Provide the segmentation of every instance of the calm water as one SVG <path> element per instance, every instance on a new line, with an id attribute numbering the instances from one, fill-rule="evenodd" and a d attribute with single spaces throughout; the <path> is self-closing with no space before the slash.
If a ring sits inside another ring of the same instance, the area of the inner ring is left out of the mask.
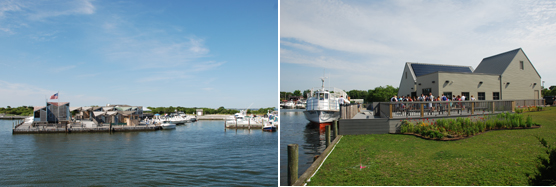
<path id="1" fill-rule="evenodd" d="M 312 164 L 314 156 L 320 155 L 325 150 L 325 140 L 324 129 L 317 124 L 311 124 L 305 117 L 303 113 L 304 109 L 280 109 L 280 134 L 280 185 L 287 185 L 287 144 L 299 144 L 299 154 L 298 173 L 300 177 Z"/>
<path id="2" fill-rule="evenodd" d="M 63 134 L 11 135 L 12 121 L 0 119 L 0 186 L 12 185 L 27 186 L 31 185 L 66 186 L 87 186 L 91 185 L 124 186 L 158 186 L 162 185 L 181 186 L 274 186 L 278 184 L 277 152 L 278 133 L 263 132 L 259 130 L 230 130 L 224 131 L 224 121 L 201 121 L 183 126 L 179 126 L 174 130 L 169 130 L 146 132 Z"/>

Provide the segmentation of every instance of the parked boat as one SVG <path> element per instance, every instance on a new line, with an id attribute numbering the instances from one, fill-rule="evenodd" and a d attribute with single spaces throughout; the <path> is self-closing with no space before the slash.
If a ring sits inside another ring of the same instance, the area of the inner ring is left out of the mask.
<path id="1" fill-rule="evenodd" d="M 240 110 L 240 113 L 236 113 L 233 117 L 227 119 L 225 123 L 225 124 L 234 125 L 238 124 L 236 125 L 262 125 L 262 120 L 258 120 L 254 118 L 252 118 L 246 115 L 246 110 Z"/>
<path id="2" fill-rule="evenodd" d="M 295 108 L 300 109 L 305 109 L 306 107 L 307 102 L 306 101 L 298 100 L 297 102 L 296 100 L 295 107 Z"/>
<path id="3" fill-rule="evenodd" d="M 340 104 L 338 101 L 340 97 L 347 98 L 347 94 L 341 89 L 335 88 L 324 88 L 324 78 L 321 78 L 322 83 L 322 87 L 317 89 L 313 88 L 310 93 L 310 97 L 307 101 L 306 110 L 304 113 L 307 120 L 314 123 L 329 123 L 340 118 Z"/>
<path id="4" fill-rule="evenodd" d="M 176 124 L 171 123 L 171 121 L 165 120 L 166 121 L 161 121 L 163 122 L 159 125 L 163 128 L 161 129 L 174 129 L 176 128 Z"/>
<path id="5" fill-rule="evenodd" d="M 267 114 L 268 118 L 268 121 L 266 121 L 264 126 L 263 127 L 263 131 L 276 131 L 278 126 L 279 126 L 278 113 L 277 111 L 273 111 L 272 113 L 268 112 Z"/>
<path id="6" fill-rule="evenodd" d="M 285 102 L 284 107 L 284 108 L 289 109 L 295 109 L 295 105 L 294 101 L 290 101 L 292 100 Z"/>

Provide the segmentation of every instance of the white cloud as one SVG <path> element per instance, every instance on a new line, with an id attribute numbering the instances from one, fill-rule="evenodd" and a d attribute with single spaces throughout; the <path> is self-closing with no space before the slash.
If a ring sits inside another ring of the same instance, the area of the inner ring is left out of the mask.
<path id="1" fill-rule="evenodd" d="M 92 4 L 90 0 L 74 0 L 72 1 L 56 1 L 34 2 L 33 5 L 29 8 L 33 11 L 29 15 L 30 20 L 39 20 L 51 17 L 63 16 L 68 15 L 86 15 L 93 14 L 97 8 Z M 47 6 L 49 8 L 43 8 Z"/>
<path id="2" fill-rule="evenodd" d="M 64 71 L 66 71 L 72 69 L 76 67 L 75 65 L 70 65 L 68 66 L 64 66 L 52 68 L 51 67 L 50 71 L 57 73 Z"/>
<path id="3" fill-rule="evenodd" d="M 0 80 L 0 107 L 9 106 L 15 107 L 18 106 L 43 106 L 46 99 L 55 93 L 58 93 L 58 91 L 51 90 L 32 85 L 20 83 L 16 83 Z M 93 104 L 105 103 L 107 99 L 104 97 L 99 96 L 79 95 L 73 95 L 73 92 L 71 91 L 60 90 L 60 102 L 71 102 L 73 106 L 82 106 L 86 103 Z"/>
<path id="4" fill-rule="evenodd" d="M 398 80 L 404 63 L 409 61 L 414 62 L 468 65 L 476 67 L 483 58 L 517 48 L 522 47 L 529 57 L 536 55 L 542 57 L 533 62 L 537 68 L 547 66 L 556 56 L 552 53 L 542 53 L 556 50 L 556 1 L 386 1 L 299 1 L 283 0 L 281 4 L 280 20 L 281 48 L 281 63 L 299 64 L 303 67 L 323 67 L 329 69 L 342 70 L 336 73 L 349 74 L 364 71 L 373 77 L 364 82 L 355 78 L 347 81 L 358 82 L 362 85 L 372 82 L 373 87 L 386 84 L 378 80 Z M 543 78 L 556 78 L 547 72 L 539 72 Z M 342 66 L 354 67 L 351 71 Z M 288 76 L 282 76 L 281 80 L 288 79 Z M 360 89 L 369 89 L 366 85 Z M 289 69 L 281 69 L 283 73 Z"/>
<path id="5" fill-rule="evenodd" d="M 5 1 L 0 2 L 0 19 L 4 17 L 6 13 L 11 12 L 21 11 L 21 10 L 23 6 L 22 2 L 19 1 L 7 0 Z"/>

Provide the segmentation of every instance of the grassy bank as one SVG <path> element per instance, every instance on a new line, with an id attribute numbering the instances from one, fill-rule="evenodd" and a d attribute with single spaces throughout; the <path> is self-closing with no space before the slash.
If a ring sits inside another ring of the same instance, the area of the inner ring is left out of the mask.
<path id="1" fill-rule="evenodd" d="M 348 185 L 452 185 L 456 186 L 475 185 L 528 185 L 528 174 L 534 174 L 538 163 L 537 155 L 547 156 L 545 150 L 535 136 L 543 137 L 553 145 L 556 140 L 556 107 L 548 107 L 545 111 L 524 113 L 524 116 L 532 116 L 534 122 L 542 124 L 542 128 L 535 129 L 501 130 L 490 131 L 480 135 L 457 141 L 442 141 L 426 140 L 410 135 L 384 134 L 380 135 L 354 135 L 344 136 L 318 172 L 308 185 L 333 185 L 337 186 Z M 360 163 L 367 168 L 360 169 Z"/>

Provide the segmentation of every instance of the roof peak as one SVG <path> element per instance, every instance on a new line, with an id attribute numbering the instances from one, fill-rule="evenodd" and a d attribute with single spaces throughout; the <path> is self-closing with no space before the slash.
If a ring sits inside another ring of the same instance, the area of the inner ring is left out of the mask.
<path id="1" fill-rule="evenodd" d="M 522 50 L 522 48 L 518 48 L 516 49 L 515 49 L 508 51 L 498 54 L 484 58 L 485 59 L 492 58 L 503 55 L 510 53 L 516 53 L 520 50 Z"/>
<path id="2" fill-rule="evenodd" d="M 426 63 L 410 62 L 405 62 L 411 65 L 412 64 L 427 65 L 442 66 L 446 66 L 461 67 L 473 67 L 471 66 L 458 65 L 442 64 L 438 64 Z"/>

